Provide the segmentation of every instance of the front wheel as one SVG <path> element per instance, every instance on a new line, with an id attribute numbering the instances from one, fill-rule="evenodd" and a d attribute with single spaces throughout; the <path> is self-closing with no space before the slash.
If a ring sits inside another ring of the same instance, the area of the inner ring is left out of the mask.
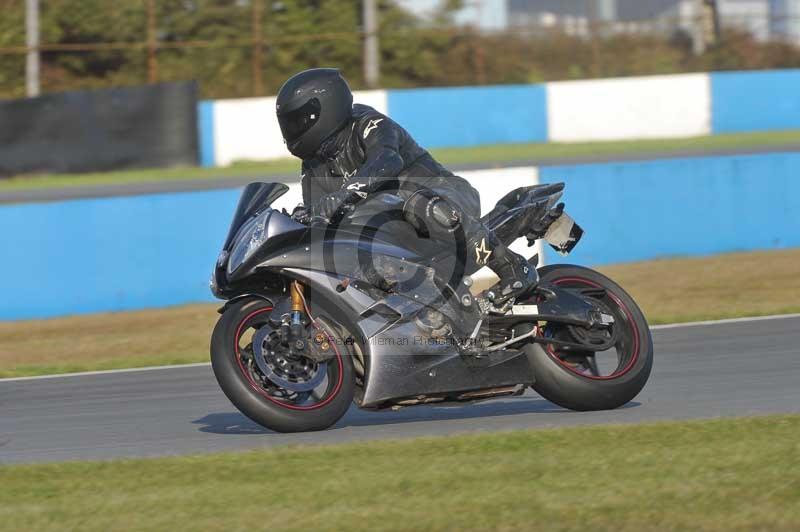
<path id="1" fill-rule="evenodd" d="M 251 298 L 232 304 L 221 316 L 213 332 L 211 343 L 211 358 L 213 371 L 222 390 L 232 403 L 249 418 L 267 428 L 280 432 L 294 432 L 322 430 L 334 424 L 345 414 L 353 400 L 355 377 L 351 358 L 345 345 L 337 340 L 341 337 L 332 321 L 317 317 L 316 321 L 308 327 L 309 337 L 318 339 L 316 348 L 325 350 L 329 356 L 320 362 L 312 358 L 286 356 L 279 340 L 279 333 L 271 328 L 270 319 L 272 305 L 263 299 Z"/>
<path id="2" fill-rule="evenodd" d="M 591 269 L 567 265 L 554 265 L 540 269 L 541 283 L 550 283 L 590 299 L 604 313 L 614 316 L 614 322 L 609 330 L 593 331 L 557 323 L 547 323 L 538 327 L 538 335 L 542 337 L 587 343 L 608 344 L 603 340 L 614 338 L 614 346 L 602 352 L 581 351 L 556 347 L 552 344 L 530 345 L 525 348 L 536 379 L 533 389 L 546 399 L 568 409 L 580 411 L 606 410 L 620 407 L 636 397 L 648 380 L 653 365 L 653 344 L 648 323 L 635 301 L 617 284 L 605 276 Z"/>

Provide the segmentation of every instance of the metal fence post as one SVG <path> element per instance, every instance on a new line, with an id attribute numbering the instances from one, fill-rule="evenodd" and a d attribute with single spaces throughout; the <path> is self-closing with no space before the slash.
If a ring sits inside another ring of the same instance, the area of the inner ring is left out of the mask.
<path id="1" fill-rule="evenodd" d="M 707 49 L 707 37 L 705 28 L 706 18 L 706 4 L 705 0 L 695 0 L 692 6 L 694 9 L 694 16 L 692 34 L 693 44 L 692 48 L 695 55 L 703 55 Z"/>
<path id="2" fill-rule="evenodd" d="M 379 54 L 378 25 L 378 14 L 376 0 L 363 0 L 362 4 L 363 12 L 364 38 L 364 79 L 368 88 L 377 88 L 379 84 L 380 73 Z"/>
<path id="3" fill-rule="evenodd" d="M 254 96 L 260 96 L 263 92 L 262 67 L 263 55 L 263 37 L 262 22 L 263 0 L 253 0 L 252 5 L 252 33 L 253 43 L 252 62 L 251 66 L 252 72 L 252 88 Z"/>
<path id="4" fill-rule="evenodd" d="M 39 0 L 26 0 L 26 67 L 26 93 L 28 97 L 34 97 L 40 95 L 40 51 Z"/>
<path id="5" fill-rule="evenodd" d="M 156 83 L 158 79 L 157 46 L 157 36 L 155 0 L 147 0 L 147 79 L 148 83 Z"/>

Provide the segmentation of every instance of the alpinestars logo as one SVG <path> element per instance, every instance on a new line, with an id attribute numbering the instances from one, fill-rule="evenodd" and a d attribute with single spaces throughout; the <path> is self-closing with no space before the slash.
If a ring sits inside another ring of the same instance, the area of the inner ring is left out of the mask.
<path id="1" fill-rule="evenodd" d="M 477 264 L 486 265 L 492 253 L 492 249 L 487 249 L 485 239 L 484 237 L 481 241 L 480 246 L 476 246 L 475 250 L 477 258 L 476 259 Z"/>
<path id="2" fill-rule="evenodd" d="M 363 138 L 366 139 L 371 132 L 379 126 L 377 125 L 385 119 L 382 118 L 378 119 L 370 120 L 367 125 L 365 129 L 363 134 Z"/>
<path id="3" fill-rule="evenodd" d="M 365 183 L 360 183 L 356 182 L 346 186 L 347 190 L 353 191 L 357 195 L 363 199 L 367 197 L 368 194 L 366 192 L 362 192 L 361 189 L 367 186 Z"/>

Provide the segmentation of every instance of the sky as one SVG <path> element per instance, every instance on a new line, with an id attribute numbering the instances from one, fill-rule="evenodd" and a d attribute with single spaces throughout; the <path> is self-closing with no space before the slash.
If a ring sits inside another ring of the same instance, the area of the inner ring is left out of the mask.
<path id="1" fill-rule="evenodd" d="M 509 0 L 464 0 L 465 7 L 456 15 L 456 22 L 470 22 L 479 21 L 480 28 L 489 29 L 504 29 L 507 25 L 507 9 L 505 8 L 508 4 Z M 424 14 L 435 10 L 440 4 L 442 0 L 394 0 L 400 5 L 418 14 Z"/>
<path id="2" fill-rule="evenodd" d="M 488 30 L 501 30 L 507 28 L 509 17 L 514 17 L 516 13 L 539 13 L 548 12 L 558 15 L 597 16 L 602 19 L 600 3 L 616 12 L 617 21 L 643 20 L 663 14 L 681 2 L 681 0 L 596 0 L 598 4 L 593 13 L 588 8 L 589 0 L 464 0 L 465 7 L 456 17 L 456 21 L 463 23 L 471 23 Z M 790 19 L 777 21 L 774 25 L 776 30 L 781 26 L 779 33 L 796 35 L 800 41 L 800 0 L 718 0 L 722 16 L 752 17 L 755 26 L 769 26 L 768 13 L 768 6 L 772 6 L 773 15 L 794 15 Z M 434 10 L 440 5 L 442 0 L 395 0 L 398 4 L 422 16 Z M 769 32 L 767 27 L 749 28 L 757 32 L 763 39 Z"/>

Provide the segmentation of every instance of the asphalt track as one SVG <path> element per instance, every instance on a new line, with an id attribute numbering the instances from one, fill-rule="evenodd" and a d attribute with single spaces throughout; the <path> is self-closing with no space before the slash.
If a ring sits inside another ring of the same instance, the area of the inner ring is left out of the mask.
<path id="1" fill-rule="evenodd" d="M 515 429 L 610 423 L 635 423 L 660 420 L 706 418 L 800 412 L 800 316 L 660 328 L 654 331 L 656 362 L 650 382 L 634 402 L 616 411 L 585 413 L 568 412 L 530 392 L 521 397 L 453 407 L 417 406 L 397 411 L 367 412 L 352 408 L 336 426 L 324 432 L 285 435 L 269 432 L 239 414 L 221 393 L 208 365 L 188 367 L 64 377 L 0 381 L 0 463 L 153 456 L 258 448 L 290 444 L 326 444 L 374 439 L 432 436 L 474 431 L 491 432 Z"/>
<path id="2" fill-rule="evenodd" d="M 0 192 L 0 203 L 48 202 L 72 199 L 105 197 L 208 190 L 240 187 L 254 181 L 273 181 L 286 182 L 299 179 L 298 174 L 290 175 L 280 174 L 254 175 L 249 176 L 221 178 L 179 179 L 119 184 L 109 184 L 74 186 Z M 800 151 L 800 145 L 793 143 L 779 145 L 757 146 L 749 148 L 722 148 L 711 150 L 677 150 L 641 152 L 625 154 L 614 154 L 498 161 L 486 161 L 470 164 L 449 166 L 454 172 L 502 167 L 545 166 L 668 159 L 691 157 L 699 157 L 754 154 L 779 152 Z"/>

